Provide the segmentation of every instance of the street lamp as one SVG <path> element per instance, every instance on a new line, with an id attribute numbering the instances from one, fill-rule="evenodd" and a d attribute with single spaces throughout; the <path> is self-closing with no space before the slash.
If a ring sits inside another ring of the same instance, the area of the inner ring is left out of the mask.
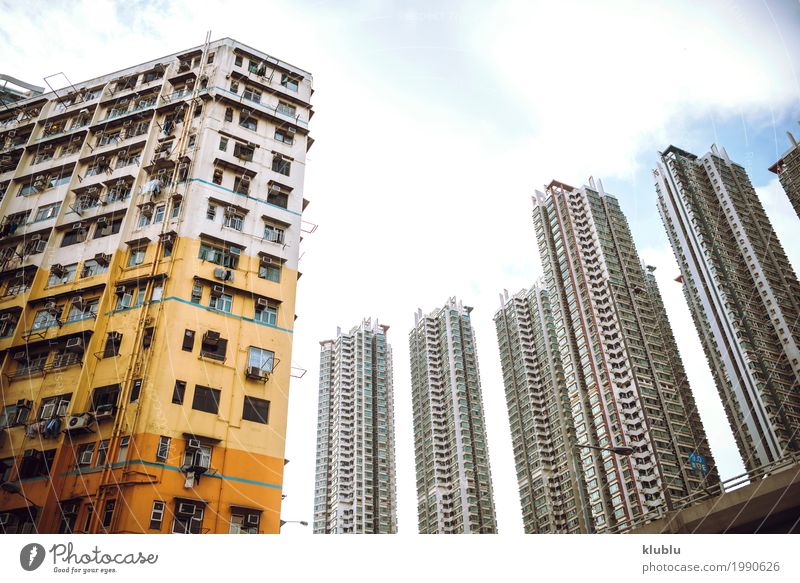
<path id="1" fill-rule="evenodd" d="M 302 526 L 308 526 L 308 521 L 283 520 L 281 518 L 280 523 L 280 528 L 281 528 L 286 524 L 298 524 Z"/>
<path id="2" fill-rule="evenodd" d="M 634 452 L 633 448 L 626 446 L 617 446 L 609 448 L 605 447 L 601 447 L 589 445 L 576 444 L 575 448 L 587 448 L 602 451 L 608 451 L 617 455 L 624 456 L 631 456 Z"/>

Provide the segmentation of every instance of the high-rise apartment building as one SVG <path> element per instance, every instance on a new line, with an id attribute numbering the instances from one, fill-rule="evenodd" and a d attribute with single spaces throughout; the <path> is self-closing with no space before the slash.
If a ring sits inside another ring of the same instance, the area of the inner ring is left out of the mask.
<path id="1" fill-rule="evenodd" d="M 506 292 L 501 298 L 501 308 L 494 316 L 497 332 L 514 452 L 525 533 L 573 533 L 588 532 L 584 511 L 586 484 L 583 474 L 577 471 L 580 462 L 579 453 L 575 448 L 576 435 L 559 352 L 549 293 L 538 284 L 529 290 L 523 290 L 511 297 Z"/>
<path id="2" fill-rule="evenodd" d="M 397 532 L 397 519 L 393 389 L 391 348 L 387 340 L 388 326 L 379 324 L 377 320 L 366 319 L 347 334 L 338 329 L 336 339 L 321 341 L 317 438 L 317 459 L 314 510 L 314 533 L 388 534 Z"/>
<path id="3" fill-rule="evenodd" d="M 746 468 L 750 470 L 780 458 L 788 451 L 798 451 L 800 423 L 800 290 L 796 276 L 744 169 L 716 147 L 701 157 L 671 146 L 662 153 L 654 173 L 660 213 L 681 271 L 685 295 Z"/>
<path id="4" fill-rule="evenodd" d="M 800 144 L 790 132 L 786 132 L 790 142 L 790 147 L 781 157 L 778 161 L 768 169 L 778 175 L 780 182 L 790 201 L 796 213 L 800 216 Z"/>
<path id="5" fill-rule="evenodd" d="M 415 315 L 415 327 L 409 334 L 417 485 L 418 523 L 420 533 L 493 533 L 497 531 L 487 442 L 474 333 L 470 317 L 471 307 L 465 306 L 453 297 L 442 307 L 425 316 L 420 309 Z"/>
<path id="6" fill-rule="evenodd" d="M 533 219 L 543 268 L 563 382 L 560 400 L 570 407 L 576 442 L 569 445 L 578 450 L 580 471 L 585 485 L 585 519 L 591 532 L 624 528 L 632 522 L 669 508 L 672 504 L 718 479 L 702 425 L 674 344 L 655 282 L 640 262 L 627 222 L 616 198 L 605 193 L 602 185 L 591 180 L 589 185 L 577 188 L 555 181 L 535 195 Z M 597 448 L 632 447 L 632 455 L 617 454 Z M 569 462 L 564 453 L 555 459 L 560 468 Z M 703 460 L 708 468 L 695 469 L 691 460 Z M 561 404 L 556 398 L 546 406 L 556 408 Z"/>
<path id="7" fill-rule="evenodd" d="M 222 39 L 52 92 L 23 99 L 0 111 L 0 181 L 2 225 L 0 229 L 0 480 L 0 527 L 5 532 L 271 533 L 279 531 L 296 286 L 303 200 L 304 159 L 309 145 L 311 76 L 305 71 L 230 39 Z"/>

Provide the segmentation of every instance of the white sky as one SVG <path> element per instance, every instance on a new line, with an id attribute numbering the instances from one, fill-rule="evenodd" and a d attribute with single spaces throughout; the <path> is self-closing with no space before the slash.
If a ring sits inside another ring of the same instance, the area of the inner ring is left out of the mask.
<path id="1" fill-rule="evenodd" d="M 43 77 L 60 71 L 76 82 L 202 43 L 208 29 L 214 39 L 229 36 L 312 72 L 316 89 L 311 130 L 316 142 L 307 160 L 306 197 L 312 201 L 304 218 L 321 226 L 303 242 L 293 361 L 310 372 L 292 385 L 283 518 L 312 521 L 319 340 L 334 336 L 337 324 L 346 330 L 370 315 L 389 325 L 394 354 L 400 532 L 416 533 L 416 499 L 407 339 L 417 307 L 430 312 L 453 294 L 473 306 L 499 531 L 522 532 L 509 429 L 492 316 L 499 305 L 498 293 L 530 286 L 540 273 L 531 218 L 530 194 L 554 178 L 579 186 L 592 174 L 622 200 L 641 256 L 653 265 L 723 478 L 741 472 L 741 465 L 679 286 L 672 281 L 678 272 L 657 214 L 651 176 L 657 151 L 673 143 L 702 155 L 715 139 L 749 170 L 795 266 L 800 266 L 797 220 L 779 186 L 764 169 L 788 146 L 783 131 L 794 126 L 800 112 L 800 9 L 794 0 L 682 2 L 407 2 L 369 1 L 353 2 L 57 2 L 0 0 L 0 71 L 41 86 Z M 290 524 L 285 534 L 308 534 L 311 530 Z"/>

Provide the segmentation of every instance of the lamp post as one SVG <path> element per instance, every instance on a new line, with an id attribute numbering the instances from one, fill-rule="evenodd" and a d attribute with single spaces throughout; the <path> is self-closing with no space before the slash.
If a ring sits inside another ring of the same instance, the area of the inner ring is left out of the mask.
<path id="1" fill-rule="evenodd" d="M 584 499 L 582 504 L 584 512 L 584 519 L 586 523 L 587 532 L 592 524 L 591 514 L 587 505 L 588 499 L 588 495 L 584 488 L 582 477 L 578 472 L 578 460 L 573 456 L 573 463 L 580 492 Z M 631 456 L 633 453 L 633 448 L 626 446 L 617 446 L 609 448 L 574 443 L 575 450 L 583 448 L 601 451 L 608 451 L 616 455 L 625 456 Z"/>
<path id="2" fill-rule="evenodd" d="M 285 524 L 299 524 L 302 526 L 308 526 L 308 522 L 306 521 L 284 520 L 280 520 L 280 525 L 281 529 Z"/>

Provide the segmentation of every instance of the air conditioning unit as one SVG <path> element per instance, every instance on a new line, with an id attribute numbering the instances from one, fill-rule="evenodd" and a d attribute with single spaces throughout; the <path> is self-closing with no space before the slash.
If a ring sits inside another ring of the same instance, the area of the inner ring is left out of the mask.
<path id="1" fill-rule="evenodd" d="M 263 370 L 257 366 L 251 366 L 247 368 L 246 375 L 248 378 L 260 380 L 265 380 L 268 376 L 268 372 Z"/>
<path id="2" fill-rule="evenodd" d="M 69 431 L 84 430 L 89 428 L 93 421 L 92 416 L 86 413 L 75 415 L 73 415 L 68 418 L 65 425 L 65 431 Z"/>
<path id="3" fill-rule="evenodd" d="M 221 268 L 215 268 L 214 271 L 214 275 L 217 279 L 226 280 L 227 278 L 227 273 L 229 273 L 227 269 Z"/>
<path id="4" fill-rule="evenodd" d="M 26 360 L 27 356 L 26 352 L 24 351 L 18 351 L 13 353 L 12 359 L 16 361 L 19 361 Z"/>
<path id="5" fill-rule="evenodd" d="M 121 341 L 122 337 L 121 333 L 117 331 L 113 331 L 108 333 L 108 339 L 117 342 Z"/>
<path id="6" fill-rule="evenodd" d="M 295 127 L 291 126 L 290 126 L 286 129 L 288 129 L 288 132 L 293 134 L 297 131 Z"/>
<path id="7" fill-rule="evenodd" d="M 244 186 L 249 186 L 251 180 L 250 176 L 246 175 L 245 175 L 241 177 L 241 184 Z"/>
<path id="8" fill-rule="evenodd" d="M 202 446 L 199 440 L 194 438 L 190 438 L 187 442 L 187 447 L 190 449 L 198 449 Z"/>
<path id="9" fill-rule="evenodd" d="M 26 409 L 30 410 L 31 409 L 33 405 L 33 401 L 24 399 L 21 399 L 17 401 L 16 405 L 17 409 Z"/>
<path id="10" fill-rule="evenodd" d="M 218 285 L 214 285 L 211 290 L 211 296 L 217 298 L 221 296 L 224 292 L 224 286 Z"/>
<path id="11" fill-rule="evenodd" d="M 116 286 L 115 291 L 116 296 L 121 296 L 127 293 L 125 286 L 119 285 L 121 286 Z"/>
<path id="12" fill-rule="evenodd" d="M 65 348 L 68 352 L 79 353 L 83 353 L 84 349 L 83 339 L 80 337 L 69 338 L 66 343 Z"/>
<path id="13" fill-rule="evenodd" d="M 260 308 L 264 308 L 268 307 L 269 303 L 267 299 L 263 298 L 257 298 L 256 301 L 256 306 Z"/>
<path id="14" fill-rule="evenodd" d="M 260 261 L 262 265 L 269 265 L 273 263 L 273 259 L 271 257 L 267 256 L 261 256 Z"/>
<path id="15" fill-rule="evenodd" d="M 111 255 L 103 253 L 99 253 L 94 256 L 94 260 L 101 265 L 106 266 L 110 263 Z"/>
<path id="16" fill-rule="evenodd" d="M 72 224 L 71 228 L 73 231 L 77 231 L 81 230 L 85 227 L 83 222 L 79 222 Z"/>
<path id="17" fill-rule="evenodd" d="M 89 115 L 90 111 L 89 110 L 84 108 L 79 111 L 79 115 L 84 116 L 85 116 Z"/>
<path id="18" fill-rule="evenodd" d="M 69 501 L 71 502 L 66 502 L 61 505 L 61 511 L 64 516 L 75 516 L 78 512 L 78 503 L 74 501 Z"/>
<path id="19" fill-rule="evenodd" d="M 143 216 L 148 217 L 152 217 L 153 213 L 153 209 L 152 205 L 148 204 L 145 204 L 141 206 L 141 212 Z"/>
<path id="20" fill-rule="evenodd" d="M 203 344 L 213 346 L 217 346 L 220 339 L 220 332 L 208 331 L 203 335 Z"/>
<path id="21" fill-rule="evenodd" d="M 250 513 L 252 514 L 248 514 L 245 521 L 246 525 L 251 526 L 258 526 L 259 522 L 259 515 L 256 513 Z"/>
<path id="22" fill-rule="evenodd" d="M 63 265 L 61 264 L 56 263 L 51 266 L 51 273 L 57 277 L 61 277 L 65 274 L 65 269 Z"/>
<path id="23" fill-rule="evenodd" d="M 240 256 L 241 254 L 241 248 L 235 246 L 231 246 L 229 249 L 229 254 L 233 256 Z"/>
<path id="24" fill-rule="evenodd" d="M 193 516 L 196 510 L 195 504 L 181 502 L 177 505 L 176 514 L 182 516 Z"/>
<path id="25" fill-rule="evenodd" d="M 237 214 L 237 210 L 236 207 L 231 206 L 227 206 L 224 212 L 226 216 L 232 216 Z"/>
<path id="26" fill-rule="evenodd" d="M 34 449 L 29 449 L 24 451 L 23 455 L 23 459 L 40 459 L 42 454 L 42 452 L 38 450 Z"/>
<path id="27" fill-rule="evenodd" d="M 78 295 L 77 295 L 72 298 L 71 302 L 74 306 L 82 309 L 84 301 L 82 296 Z"/>
<path id="28" fill-rule="evenodd" d="M 43 175 L 40 175 L 36 176 L 33 183 L 34 185 L 35 186 L 44 184 L 46 177 Z"/>
<path id="29" fill-rule="evenodd" d="M 44 309 L 50 314 L 55 316 L 60 315 L 61 311 L 60 307 L 53 301 L 49 301 L 45 304 Z"/>
<path id="30" fill-rule="evenodd" d="M 10 313 L 5 313 L 1 315 L 0 316 L 0 322 L 6 322 L 11 320 L 12 314 Z"/>
<path id="31" fill-rule="evenodd" d="M 97 225 L 100 226 L 104 226 L 108 224 L 108 218 L 106 217 L 99 217 L 97 220 Z"/>
<path id="32" fill-rule="evenodd" d="M 32 254 L 36 254 L 44 252 L 47 246 L 47 242 L 43 240 L 38 240 L 40 241 L 37 241 L 32 251 Z"/>

